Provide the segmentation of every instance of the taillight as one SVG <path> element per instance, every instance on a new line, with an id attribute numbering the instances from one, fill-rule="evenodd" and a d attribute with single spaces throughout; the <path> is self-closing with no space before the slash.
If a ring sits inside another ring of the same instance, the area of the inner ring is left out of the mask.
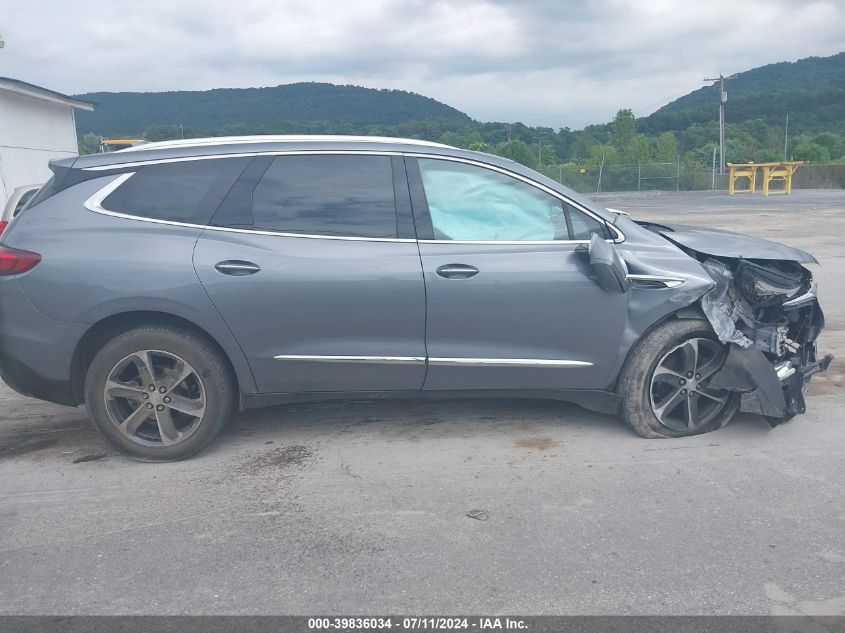
<path id="1" fill-rule="evenodd" d="M 1 220 L 3 221 L 0 221 L 0 234 L 2 234 L 5 229 L 8 225 L 9 222 L 5 220 Z"/>
<path id="2" fill-rule="evenodd" d="M 34 267 L 42 260 L 41 255 L 36 253 L 12 248 L 0 245 L 0 276 L 6 276 L 18 274 L 31 270 Z"/>

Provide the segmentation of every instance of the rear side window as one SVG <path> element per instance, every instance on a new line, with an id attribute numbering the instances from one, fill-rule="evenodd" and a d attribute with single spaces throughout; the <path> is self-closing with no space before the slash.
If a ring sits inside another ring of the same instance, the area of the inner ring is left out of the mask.
<path id="1" fill-rule="evenodd" d="M 268 168 L 253 192 L 253 217 L 255 229 L 300 234 L 378 238 L 393 238 L 397 236 L 397 221 L 392 170 L 390 158 L 384 156 L 339 155 L 278 156 Z"/>
<path id="2" fill-rule="evenodd" d="M 143 166 L 122 185 L 102 201 L 102 207 L 107 210 L 146 218 L 202 225 L 207 223 L 227 193 L 251 159 L 244 157 L 166 163 Z"/>

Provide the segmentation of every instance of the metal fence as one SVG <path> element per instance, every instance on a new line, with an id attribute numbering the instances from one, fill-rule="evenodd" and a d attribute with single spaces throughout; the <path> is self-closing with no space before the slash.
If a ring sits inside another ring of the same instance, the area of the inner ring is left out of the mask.
<path id="1" fill-rule="evenodd" d="M 591 166 L 561 165 L 540 167 L 537 171 L 581 193 L 595 193 L 617 191 L 677 191 L 728 190 L 728 175 L 718 175 L 712 167 L 675 161 L 665 163 L 609 164 Z M 845 165 L 805 165 L 796 172 L 793 188 L 845 188 Z"/>
<path id="2" fill-rule="evenodd" d="M 543 166 L 539 170 L 545 175 L 577 191 L 584 193 L 598 193 L 604 191 L 667 191 L 690 190 L 727 189 L 727 177 L 716 175 L 710 167 L 685 164 L 679 161 L 662 163 L 616 164 L 603 164 L 589 167 L 573 165 Z"/>

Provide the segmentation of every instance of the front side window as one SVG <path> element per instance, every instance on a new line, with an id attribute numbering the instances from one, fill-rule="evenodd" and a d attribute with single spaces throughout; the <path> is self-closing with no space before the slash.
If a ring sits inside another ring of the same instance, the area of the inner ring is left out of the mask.
<path id="1" fill-rule="evenodd" d="M 301 234 L 374 238 L 395 238 L 397 234 L 397 221 L 392 169 L 390 157 L 355 155 L 300 155 L 276 157 L 252 193 L 254 229 Z"/>
<path id="2" fill-rule="evenodd" d="M 590 240 L 593 233 L 606 238 L 611 236 L 607 232 L 603 223 L 596 219 L 583 213 L 570 205 L 565 205 L 565 209 L 571 240 Z"/>
<path id="3" fill-rule="evenodd" d="M 434 239 L 466 241 L 540 241 L 589 239 L 591 233 L 597 230 L 601 234 L 601 223 L 540 189 L 508 175 L 481 167 L 458 162 L 433 159 L 418 159 L 421 177 L 434 232 Z"/>
<path id="4" fill-rule="evenodd" d="M 146 218 L 201 225 L 206 225 L 224 197 L 251 159 L 247 158 L 227 158 L 220 159 L 181 161 L 142 166 L 117 189 L 103 200 L 102 207 L 107 210 Z"/>

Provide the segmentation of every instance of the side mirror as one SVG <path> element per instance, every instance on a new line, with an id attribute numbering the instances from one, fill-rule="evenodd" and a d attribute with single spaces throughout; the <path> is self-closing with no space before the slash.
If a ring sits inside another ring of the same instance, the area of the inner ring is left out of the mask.
<path id="1" fill-rule="evenodd" d="M 598 283 L 606 290 L 616 293 L 624 293 L 628 291 L 627 267 L 613 245 L 594 233 L 591 238 L 588 248 L 590 266 L 597 277 Z"/>

